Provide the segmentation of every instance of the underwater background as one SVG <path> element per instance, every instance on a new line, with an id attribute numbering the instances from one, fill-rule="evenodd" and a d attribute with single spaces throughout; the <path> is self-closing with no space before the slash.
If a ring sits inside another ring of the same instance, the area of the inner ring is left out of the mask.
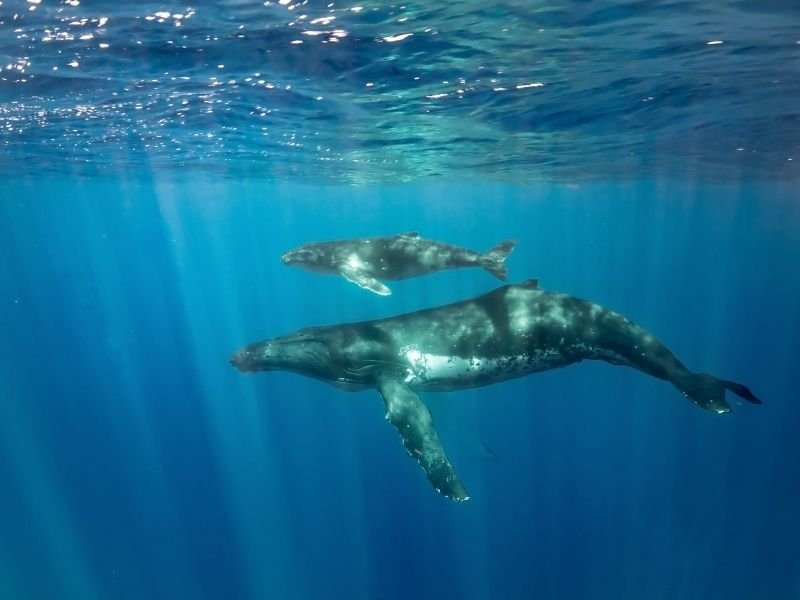
<path id="1" fill-rule="evenodd" d="M 0 12 L 0 599 L 340 598 L 374 600 L 442 598 L 793 600 L 800 598 L 800 218 L 799 9 L 790 2 L 479 2 L 360 4 L 225 1 L 194 4 L 2 0 Z M 538 276 L 542 287 L 595 301 L 627 316 L 660 338 L 689 368 L 747 384 L 765 403 L 755 407 L 731 397 L 734 413 L 720 416 L 692 406 L 673 386 L 633 370 L 592 361 L 479 389 L 423 396 L 471 499 L 458 505 L 437 495 L 402 447 L 375 391 L 349 393 L 287 372 L 242 375 L 227 362 L 232 352 L 248 343 L 310 326 L 384 317 L 480 295 L 500 283 L 484 271 L 465 269 L 391 283 L 392 296 L 377 297 L 343 280 L 282 266 L 281 253 L 309 241 L 409 232 L 481 251 L 507 238 L 520 242 L 508 261 L 511 282 Z"/>

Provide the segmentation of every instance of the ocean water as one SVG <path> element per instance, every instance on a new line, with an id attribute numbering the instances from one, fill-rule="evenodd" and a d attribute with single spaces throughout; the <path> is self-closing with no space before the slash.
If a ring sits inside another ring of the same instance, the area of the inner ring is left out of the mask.
<path id="1" fill-rule="evenodd" d="M 800 220 L 798 130 L 800 12 L 792 2 L 600 2 L 407 4 L 226 1 L 192 4 L 1 0 L 0 22 L 0 598 L 17 600 L 418 598 L 582 600 L 795 600 L 800 598 L 800 357 Z M 438 496 L 405 452 L 375 390 L 350 393 L 289 373 L 240 374 L 227 360 L 247 343 L 310 326 L 384 317 L 476 296 L 500 285 L 484 271 L 464 269 L 391 283 L 392 296 L 375 296 L 339 278 L 285 267 L 280 254 L 307 241 L 408 232 L 482 251 L 507 238 L 519 241 L 507 264 L 512 282 L 538 276 L 543 287 L 594 301 L 625 314 L 660 338 L 689 368 L 747 384 L 764 402 L 758 407 L 730 397 L 734 412 L 722 416 L 698 409 L 670 385 L 633 370 L 592 361 L 479 389 L 422 395 L 471 498 L 460 505 Z"/>

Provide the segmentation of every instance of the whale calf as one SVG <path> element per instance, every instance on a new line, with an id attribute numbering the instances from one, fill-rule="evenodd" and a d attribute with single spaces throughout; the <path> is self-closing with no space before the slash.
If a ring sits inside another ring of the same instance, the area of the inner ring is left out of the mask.
<path id="1" fill-rule="evenodd" d="M 476 298 L 384 319 L 304 329 L 288 335 L 251 344 L 235 353 L 229 361 L 242 372 L 284 370 L 319 379 L 346 390 L 376 388 L 386 408 L 386 418 L 397 428 L 408 454 L 417 460 L 436 491 L 457 502 L 470 497 L 441 446 L 430 413 L 418 396 L 417 391 L 449 391 L 483 386 L 592 359 L 633 368 L 673 384 L 685 397 L 702 408 L 721 414 L 731 410 L 725 399 L 726 389 L 754 404 L 761 402 L 745 385 L 688 370 L 665 346 L 646 331 L 618 313 L 593 303 L 564 294 L 539 289 L 536 279 L 517 285 L 506 285 Z"/>
<path id="2" fill-rule="evenodd" d="M 515 247 L 516 242 L 510 240 L 502 242 L 485 253 L 478 252 L 420 237 L 416 231 L 392 236 L 374 237 L 335 241 L 308 243 L 284 254 L 281 259 L 285 265 L 297 266 L 316 272 L 341 275 L 356 285 L 380 295 L 389 295 L 392 291 L 380 280 L 400 280 L 444 270 L 468 267 L 482 267 L 503 282 L 507 277 L 505 260 Z"/>

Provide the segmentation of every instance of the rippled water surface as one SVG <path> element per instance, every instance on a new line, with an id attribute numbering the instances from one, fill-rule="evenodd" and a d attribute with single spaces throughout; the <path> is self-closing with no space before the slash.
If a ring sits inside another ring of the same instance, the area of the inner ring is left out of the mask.
<path id="1" fill-rule="evenodd" d="M 470 0 L 439 2 L 247 2 L 230 0 L 198 3 L 28 0 L 1 0 L 0 7 L 0 173 L 87 173 L 148 169 L 180 174 L 191 168 L 237 176 L 340 182 L 396 182 L 433 176 L 495 178 L 517 182 L 562 181 L 663 176 L 714 180 L 796 178 L 800 161 L 800 5 L 790 1 L 701 3 L 676 0 L 652 2 L 481 2 Z"/>

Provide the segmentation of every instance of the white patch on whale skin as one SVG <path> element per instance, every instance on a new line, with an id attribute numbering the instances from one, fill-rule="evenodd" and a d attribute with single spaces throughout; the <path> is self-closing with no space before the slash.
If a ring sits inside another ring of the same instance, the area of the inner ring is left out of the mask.
<path id="1" fill-rule="evenodd" d="M 448 356 L 422 352 L 416 347 L 410 346 L 401 349 L 401 354 L 408 362 L 409 366 L 404 381 L 409 385 L 434 389 L 440 386 L 451 386 L 468 385 L 477 380 L 489 378 L 499 381 L 515 378 L 531 373 L 563 365 L 566 359 L 556 348 L 539 350 L 533 353 L 513 356 L 505 356 L 497 358 Z"/>
<path id="2" fill-rule="evenodd" d="M 536 317 L 532 317 L 529 309 L 523 305 L 512 306 L 509 315 L 509 328 L 517 333 L 527 331 L 536 320 Z"/>
<path id="3" fill-rule="evenodd" d="M 356 253 L 353 253 L 348 256 L 346 264 L 353 269 L 359 270 L 364 270 L 367 266 L 362 260 Z"/>
<path id="4" fill-rule="evenodd" d="M 531 311 L 531 297 L 543 294 L 543 290 L 535 289 L 510 288 L 507 293 L 506 298 L 509 315 L 509 322 L 512 329 L 518 332 L 529 330 L 538 325 L 555 325 L 566 329 L 572 325 L 569 314 L 565 310 L 560 295 L 555 295 L 553 299 L 542 303 L 536 311 Z"/>
<path id="5" fill-rule="evenodd" d="M 572 324 L 564 310 L 562 303 L 553 303 L 549 308 L 547 315 L 548 320 L 556 322 L 559 325 L 564 328 L 571 326 Z"/>

